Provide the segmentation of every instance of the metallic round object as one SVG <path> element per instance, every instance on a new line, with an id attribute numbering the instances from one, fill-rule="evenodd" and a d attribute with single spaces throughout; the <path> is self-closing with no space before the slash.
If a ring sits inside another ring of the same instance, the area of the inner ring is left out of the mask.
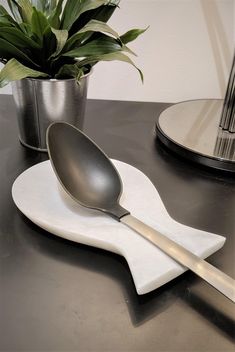
<path id="1" fill-rule="evenodd" d="M 171 150 L 184 157 L 203 165 L 226 171 L 235 172 L 235 134 L 224 130 L 219 126 L 223 105 L 223 100 L 210 99 L 198 100 L 182 102 L 171 106 L 162 112 L 159 117 L 157 123 L 157 135 L 162 142 Z"/>

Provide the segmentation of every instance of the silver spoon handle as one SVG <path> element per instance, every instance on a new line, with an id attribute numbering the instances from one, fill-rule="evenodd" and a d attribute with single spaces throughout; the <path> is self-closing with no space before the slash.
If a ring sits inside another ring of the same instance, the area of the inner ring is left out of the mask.
<path id="1" fill-rule="evenodd" d="M 207 262 L 186 249 L 172 240 L 142 222 L 131 215 L 126 215 L 119 220 L 130 228 L 134 230 L 143 237 L 155 245 L 164 252 L 179 263 L 192 271 L 202 278 L 228 298 L 235 303 L 235 280 L 230 277 L 212 265 Z"/>

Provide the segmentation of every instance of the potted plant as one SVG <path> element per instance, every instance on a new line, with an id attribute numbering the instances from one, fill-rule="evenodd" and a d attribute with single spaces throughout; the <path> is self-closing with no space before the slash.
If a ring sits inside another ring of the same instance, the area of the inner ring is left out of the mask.
<path id="1" fill-rule="evenodd" d="M 22 143 L 35 149 L 42 150 L 46 149 L 45 134 L 48 125 L 55 120 L 66 120 L 80 128 L 82 128 L 87 89 L 87 81 L 94 65 L 100 61 L 106 61 L 117 60 L 126 62 L 136 67 L 143 81 L 143 76 L 141 72 L 135 65 L 128 55 L 133 53 L 126 43 L 134 40 L 146 30 L 138 29 L 131 29 L 121 36 L 106 23 L 119 5 L 120 0 L 8 0 L 9 11 L 0 5 L 0 59 L 4 66 L 0 72 L 0 88 L 12 81 L 14 99 L 16 103 L 18 116 L 20 139 Z"/>

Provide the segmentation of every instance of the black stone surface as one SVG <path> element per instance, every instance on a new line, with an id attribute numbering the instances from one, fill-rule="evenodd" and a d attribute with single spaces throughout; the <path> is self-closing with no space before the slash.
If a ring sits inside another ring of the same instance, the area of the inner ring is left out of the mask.
<path id="1" fill-rule="evenodd" d="M 0 351 L 83 351 L 113 351 L 118 352 L 133 351 L 201 351 L 234 351 L 235 332 L 234 315 L 234 305 L 189 271 L 160 288 L 141 297 L 137 294 L 125 259 L 117 255 L 91 247 L 72 243 L 47 233 L 32 223 L 17 210 L 11 197 L 11 186 L 16 177 L 28 167 L 47 159 L 47 155 L 26 149 L 18 142 L 15 110 L 11 96 L 0 95 L 0 281 Z M 157 188 L 170 215 L 176 220 L 190 226 L 226 236 L 227 240 L 223 248 L 208 259 L 212 263 L 234 278 L 235 230 L 235 181 L 234 177 L 194 165 L 173 155 L 156 140 L 154 131 L 157 115 L 170 104 L 90 100 L 87 105 L 85 131 L 109 156 L 131 164 L 143 171 L 152 181 Z"/>

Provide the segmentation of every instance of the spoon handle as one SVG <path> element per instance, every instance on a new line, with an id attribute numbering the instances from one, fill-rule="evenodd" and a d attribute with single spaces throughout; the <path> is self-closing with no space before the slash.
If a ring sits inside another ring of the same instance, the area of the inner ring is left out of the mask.
<path id="1" fill-rule="evenodd" d="M 215 267 L 186 249 L 185 248 L 149 226 L 145 224 L 131 215 L 126 215 L 119 220 L 130 228 L 134 230 L 143 237 L 155 245 L 164 252 L 179 263 L 192 271 L 211 285 L 228 298 L 235 303 L 235 280 L 230 277 Z"/>

